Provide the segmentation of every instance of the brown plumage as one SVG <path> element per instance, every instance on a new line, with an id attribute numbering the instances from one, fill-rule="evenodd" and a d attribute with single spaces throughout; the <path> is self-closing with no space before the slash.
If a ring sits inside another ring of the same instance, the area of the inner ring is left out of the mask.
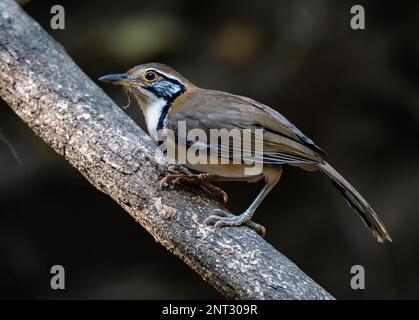
<path id="1" fill-rule="evenodd" d="M 184 163 L 188 168 L 204 174 L 186 174 L 189 180 L 194 176 L 201 182 L 233 180 L 253 182 L 265 178 L 266 185 L 248 209 L 237 217 L 210 216 L 205 222 L 217 226 L 236 226 L 248 222 L 259 204 L 280 179 L 282 172 L 282 165 L 287 164 L 299 167 L 307 171 L 321 170 L 346 199 L 351 207 L 357 211 L 378 241 L 391 240 L 383 224 L 369 204 L 345 179 L 324 160 L 325 152 L 281 114 L 267 106 L 249 98 L 218 91 L 199 88 L 179 73 L 167 66 L 153 63 L 134 67 L 125 74 L 111 75 L 100 78 L 102 80 L 126 86 L 136 97 L 145 116 L 150 136 L 155 140 L 157 131 L 164 128 L 177 132 L 179 121 L 185 121 L 187 131 L 196 128 L 203 130 L 209 135 L 211 129 L 237 129 L 242 132 L 246 129 L 263 129 L 263 156 L 255 160 L 263 165 L 262 172 L 251 176 L 244 174 L 244 169 L 250 165 L 230 163 L 226 164 L 199 164 Z M 183 140 L 178 138 L 170 143 L 179 147 Z M 207 142 L 205 147 L 211 150 L 216 147 Z M 231 145 L 223 145 L 228 149 L 232 150 Z M 218 152 L 214 157 L 222 158 Z M 243 161 L 248 160 L 242 155 Z M 182 180 L 177 176 L 176 181 Z"/>

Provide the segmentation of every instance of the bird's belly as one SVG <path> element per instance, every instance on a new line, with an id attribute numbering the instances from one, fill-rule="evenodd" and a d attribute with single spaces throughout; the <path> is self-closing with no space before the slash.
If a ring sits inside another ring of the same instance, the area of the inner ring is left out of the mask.
<path id="1" fill-rule="evenodd" d="M 171 154 L 175 157 L 170 157 L 180 164 L 184 165 L 188 168 L 194 171 L 216 175 L 221 177 L 230 178 L 233 180 L 241 180 L 251 182 L 256 182 L 264 177 L 263 168 L 257 168 L 258 170 L 245 170 L 254 168 L 256 164 L 237 163 L 239 164 L 231 163 L 223 164 L 218 158 L 211 155 L 204 156 L 202 161 L 191 163 L 187 156 L 182 157 L 182 161 L 179 157 L 179 149 L 177 144 L 172 139 L 168 138 L 165 142 L 165 147 L 169 150 L 176 150 Z"/>
<path id="2" fill-rule="evenodd" d="M 263 178 L 265 176 L 261 173 L 254 175 L 250 175 L 245 173 L 245 168 L 250 168 L 250 166 L 243 164 L 203 164 L 197 163 L 199 164 L 185 164 L 189 169 L 200 172 L 207 173 L 223 177 L 242 180 L 247 181 L 257 181 Z"/>

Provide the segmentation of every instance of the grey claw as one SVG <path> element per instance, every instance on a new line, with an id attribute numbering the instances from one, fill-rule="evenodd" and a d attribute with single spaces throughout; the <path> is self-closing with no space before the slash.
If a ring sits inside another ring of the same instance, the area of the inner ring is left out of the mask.
<path id="1" fill-rule="evenodd" d="M 250 221 L 250 222 L 254 224 L 251 227 L 249 224 L 249 228 L 250 227 L 258 233 L 262 238 L 265 237 L 266 233 L 266 228 L 263 226 L 254 222 Z"/>

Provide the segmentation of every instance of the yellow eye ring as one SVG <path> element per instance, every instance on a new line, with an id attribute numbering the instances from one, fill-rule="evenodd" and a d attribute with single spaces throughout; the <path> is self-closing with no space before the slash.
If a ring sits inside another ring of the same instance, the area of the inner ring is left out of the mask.
<path id="1" fill-rule="evenodd" d="M 151 83 L 156 81 L 158 77 L 157 73 L 153 71 L 149 70 L 150 71 L 146 71 L 143 75 L 143 79 L 147 82 Z"/>

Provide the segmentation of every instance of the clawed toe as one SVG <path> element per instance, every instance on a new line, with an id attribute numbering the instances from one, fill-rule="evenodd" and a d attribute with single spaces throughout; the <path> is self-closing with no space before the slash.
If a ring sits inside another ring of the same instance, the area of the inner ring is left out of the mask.
<path id="1" fill-rule="evenodd" d="M 206 225 L 212 225 L 215 227 L 213 228 L 230 227 L 239 226 L 244 224 L 256 231 L 260 236 L 264 237 L 266 233 L 266 228 L 263 226 L 250 220 L 245 221 L 239 216 L 235 216 L 228 214 L 224 211 L 218 209 L 216 210 L 219 214 L 210 216 L 205 219 L 203 223 Z"/>
<path id="2" fill-rule="evenodd" d="M 170 176 L 168 176 L 164 177 L 164 178 L 160 180 L 159 185 L 160 189 L 162 189 L 168 186 L 169 185 L 169 181 L 168 177 Z"/>
<path id="3" fill-rule="evenodd" d="M 216 222 L 219 221 L 220 217 L 215 215 L 212 215 L 208 217 L 203 221 L 203 224 L 208 225 L 215 225 Z"/>
<path id="4" fill-rule="evenodd" d="M 251 228 L 262 237 L 265 237 L 266 233 L 266 228 L 264 226 L 254 222 L 250 220 L 245 224 L 247 225 Z"/>
<path id="5" fill-rule="evenodd" d="M 161 189 L 162 189 L 168 186 L 167 179 L 165 179 L 168 177 L 166 177 L 162 179 L 161 179 L 159 183 L 160 190 Z"/>
<path id="6" fill-rule="evenodd" d="M 175 175 L 168 174 L 167 176 L 160 180 L 159 185 L 161 189 L 162 189 L 169 186 L 173 187 L 174 185 L 179 184 L 184 177 L 185 176 L 173 174 Z"/>
<path id="7" fill-rule="evenodd" d="M 187 174 L 168 174 L 159 182 L 160 190 L 168 186 L 173 187 L 182 183 L 187 183 L 196 185 L 201 187 L 205 191 L 218 198 L 222 199 L 224 206 L 228 200 L 228 195 L 225 191 L 210 183 L 205 180 L 206 175 L 204 174 L 197 175 Z M 181 170 L 176 167 L 170 170 L 174 173 L 174 170 Z"/>
<path id="8" fill-rule="evenodd" d="M 203 223 L 203 224 L 208 225 L 213 225 L 215 226 L 217 222 L 218 222 L 222 219 L 229 216 L 226 212 L 218 209 L 214 210 L 220 213 L 217 215 L 211 215 L 204 220 Z"/>
<path id="9" fill-rule="evenodd" d="M 205 191 L 211 194 L 220 199 L 222 199 L 222 202 L 225 206 L 227 204 L 228 200 L 228 195 L 225 191 L 218 187 L 210 183 L 206 182 L 202 184 L 201 183 L 201 188 Z"/>

